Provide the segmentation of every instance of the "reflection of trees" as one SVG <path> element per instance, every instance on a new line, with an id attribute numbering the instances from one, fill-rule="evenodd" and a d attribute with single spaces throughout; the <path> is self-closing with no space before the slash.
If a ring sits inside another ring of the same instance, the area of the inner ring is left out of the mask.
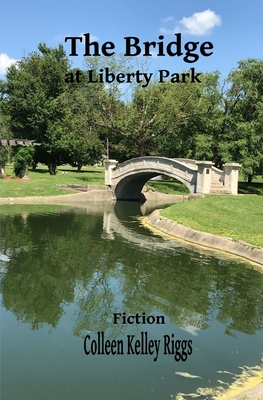
<path id="1" fill-rule="evenodd" d="M 82 243 L 74 236 L 74 232 L 81 226 L 79 222 L 81 215 L 76 215 L 72 214 L 56 215 L 52 214 L 48 216 L 30 214 L 25 224 L 20 226 L 16 232 L 17 217 L 8 217 L 2 219 L 2 232 L 5 248 L 7 244 L 7 232 L 13 232 L 13 236 L 8 247 L 14 246 L 16 250 L 8 263 L 8 270 L 2 281 L 3 304 L 7 309 L 12 311 L 19 320 L 31 323 L 32 327 L 37 329 L 41 323 L 45 322 L 55 326 L 58 322 L 63 312 L 63 303 L 74 301 L 74 289 L 76 280 L 82 278 L 83 270 L 87 266 L 88 250 L 83 244 L 83 240 L 86 240 L 84 231 Z M 9 225 L 13 226 L 12 230 Z"/>
<path id="2" fill-rule="evenodd" d="M 30 228 L 26 224 L 27 217 L 25 214 L 9 216 L 5 216 L 2 223 L 1 219 L 1 252 L 5 254 L 8 252 L 11 253 L 17 252 L 20 248 L 31 247 L 32 245 Z"/>
<path id="3" fill-rule="evenodd" d="M 3 305 L 14 313 L 18 319 L 31 324 L 32 329 L 38 329 L 42 324 L 47 323 L 56 326 L 62 314 L 66 303 L 75 302 L 77 309 L 74 335 L 83 336 L 86 330 L 95 331 L 106 331 L 116 337 L 126 326 L 112 326 L 113 312 L 124 312 L 128 314 L 145 313 L 163 313 L 169 317 L 170 321 L 180 327 L 192 325 L 200 329 L 207 329 L 212 314 L 221 322 L 226 325 L 226 333 L 236 330 L 251 334 L 263 327 L 263 275 L 244 266 L 233 262 L 220 260 L 210 257 L 200 257 L 199 252 L 186 252 L 177 248 L 158 249 L 158 238 L 153 238 L 155 250 L 143 246 L 143 237 L 141 233 L 141 246 L 124 241 L 118 233 L 114 234 L 115 240 L 102 239 L 102 215 L 67 212 L 43 215 L 29 214 L 26 219 L 16 215 L 4 217 L 2 221 L 2 239 L 1 250 L 4 254 L 8 248 L 10 259 L 7 270 L 2 279 Z M 132 224 L 136 232 L 136 225 Z"/>
<path id="4" fill-rule="evenodd" d="M 239 268 L 228 268 L 228 264 L 217 270 L 216 281 L 213 293 L 213 298 L 214 308 L 218 308 L 217 318 L 219 321 L 226 325 L 226 332 L 230 332 L 232 330 L 242 331 L 248 334 L 254 334 L 257 330 L 261 330 L 263 327 L 263 275 L 255 272 L 248 268 L 243 268 L 242 264 Z"/>

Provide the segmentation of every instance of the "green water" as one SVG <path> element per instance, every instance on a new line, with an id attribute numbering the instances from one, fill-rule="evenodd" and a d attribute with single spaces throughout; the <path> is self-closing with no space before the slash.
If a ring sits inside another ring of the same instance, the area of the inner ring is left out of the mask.
<path id="1" fill-rule="evenodd" d="M 141 211 L 139 205 L 125 202 L 112 207 L 108 205 L 87 205 L 86 209 L 54 206 L 2 206 L 1 231 L 1 256 L 0 260 L 2 317 L 1 368 L 2 400 L 84 400 L 89 399 L 132 400 L 136 399 L 153 400 L 174 399 L 178 393 L 194 393 L 200 387 L 217 387 L 219 380 L 229 383 L 233 381 L 233 375 L 241 372 L 239 367 L 260 365 L 263 349 L 263 275 L 244 262 L 229 260 L 223 255 L 217 256 L 153 234 L 141 226 L 137 218 Z M 91 340 L 96 340 L 98 332 L 104 332 L 105 340 L 123 342 L 123 354 L 94 355 L 84 353 L 84 339 L 88 334 Z M 113 324 L 114 312 L 127 315 L 163 316 L 166 324 Z M 165 354 L 164 341 L 166 337 L 192 345 L 192 353 L 187 355 L 186 361 L 175 361 L 174 354 Z M 134 335 L 140 346 L 146 332 L 147 340 L 161 341 L 156 362 L 156 353 L 146 355 L 141 347 L 137 349 L 138 355 L 128 354 L 128 337 Z M 189 378 L 176 373 L 189 373 L 200 378 Z M 228 371 L 232 374 L 221 373 L 217 371 Z"/>

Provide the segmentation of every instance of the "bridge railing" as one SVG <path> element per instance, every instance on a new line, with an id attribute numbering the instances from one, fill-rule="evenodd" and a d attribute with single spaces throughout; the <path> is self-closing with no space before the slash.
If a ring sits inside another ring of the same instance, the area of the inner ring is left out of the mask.
<path id="1" fill-rule="evenodd" d="M 197 170 L 198 168 L 196 164 L 197 160 L 192 159 L 178 158 L 172 158 L 172 160 L 178 161 L 184 164 L 189 166 L 190 167 Z"/>
<path id="2" fill-rule="evenodd" d="M 174 159 L 165 157 L 151 156 L 146 156 L 144 157 L 139 157 L 128 160 L 120 164 L 119 165 L 118 163 L 114 169 L 117 173 L 117 169 L 122 170 L 126 167 L 131 168 L 129 167 L 133 164 L 141 164 L 142 162 L 147 163 L 147 164 L 152 162 L 156 163 L 161 162 L 159 163 L 165 162 L 170 165 L 174 163 L 176 165 L 183 167 L 187 170 L 189 169 L 191 171 L 196 170 L 197 168 L 195 164 L 195 160 L 189 160 L 193 162 L 188 163 L 184 161 L 186 159 Z"/>
<path id="3" fill-rule="evenodd" d="M 191 193 L 194 193 L 196 188 L 197 174 L 196 166 L 192 164 L 190 165 L 184 162 L 164 157 L 150 156 L 140 157 L 128 160 L 118 165 L 116 160 L 108 160 L 105 164 L 106 168 L 105 173 L 105 185 L 117 186 L 122 180 L 126 180 L 125 184 L 128 188 L 128 182 L 133 185 L 132 181 L 137 180 L 138 182 L 145 178 L 145 182 L 152 177 L 159 175 L 168 175 L 178 180 L 187 186 Z"/>
<path id="4" fill-rule="evenodd" d="M 212 169 L 212 181 L 217 181 L 223 183 L 224 183 L 225 179 L 225 172 L 213 166 L 212 165 L 211 171 Z"/>

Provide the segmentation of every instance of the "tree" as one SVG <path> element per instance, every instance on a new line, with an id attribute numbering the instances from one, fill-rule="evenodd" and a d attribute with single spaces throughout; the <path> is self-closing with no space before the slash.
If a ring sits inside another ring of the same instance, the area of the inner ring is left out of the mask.
<path id="1" fill-rule="evenodd" d="M 1 169 L 0 173 L 1 175 L 5 175 L 5 167 L 8 162 L 10 158 L 10 148 L 7 146 L 0 146 L 0 169 Z"/>
<path id="2" fill-rule="evenodd" d="M 12 151 L 11 147 L 7 146 L 2 146 L 1 144 L 0 149 L 0 167 L 1 171 L 0 173 L 1 175 L 5 175 L 5 167 L 7 163 L 11 161 L 12 155 Z M 0 138 L 10 138 L 13 136 L 12 135 L 9 128 L 8 118 L 1 112 L 0 113 Z M 1 110 L 2 112 L 2 100 L 0 100 Z"/>
<path id="3" fill-rule="evenodd" d="M 178 122 L 182 121 L 186 118 L 185 107 L 192 95 L 190 90 L 185 91 L 185 84 L 172 84 L 168 82 L 160 84 L 156 81 L 146 87 L 144 81 L 140 84 L 132 85 L 130 96 L 124 101 L 122 89 L 120 85 L 110 84 L 100 101 L 99 108 L 99 112 L 90 116 L 90 124 L 101 129 L 102 132 L 106 132 L 115 149 L 123 151 L 127 157 L 131 157 L 148 155 L 156 151 L 157 138 L 163 134 Z M 123 64 L 123 60 L 119 61 L 107 59 L 105 64 L 115 75 L 119 72 L 123 72 L 130 71 L 131 65 L 131 60 L 129 59 L 127 64 Z M 98 72 L 99 64 L 91 65 L 89 60 L 88 68 Z"/>
<path id="4" fill-rule="evenodd" d="M 13 136 L 26 139 L 33 139 L 42 144 L 42 147 L 46 154 L 46 163 L 49 165 L 50 173 L 55 173 L 55 169 L 60 160 L 59 154 L 60 150 L 59 144 L 60 136 L 55 135 L 53 131 L 50 127 L 58 121 L 60 117 L 60 113 L 56 108 L 56 99 L 66 90 L 65 75 L 69 67 L 69 62 L 62 45 L 57 48 L 52 49 L 43 44 L 39 44 L 38 48 L 39 52 L 34 52 L 23 58 L 14 65 L 9 66 L 6 78 L 6 82 L 2 84 L 2 108 L 4 115 L 9 118 L 9 125 Z"/>
<path id="5" fill-rule="evenodd" d="M 28 146 L 19 148 L 19 149 L 15 155 L 14 160 L 14 171 L 16 176 L 20 178 L 23 178 L 27 173 L 28 166 L 32 165 L 34 151 L 34 147 L 31 145 Z"/>
<path id="6" fill-rule="evenodd" d="M 242 169 L 243 173 L 247 178 L 248 182 L 251 182 L 253 177 L 258 173 L 263 173 L 263 131 L 262 127 L 263 121 L 263 59 L 250 59 L 239 61 L 238 68 L 234 70 L 229 74 L 228 81 L 230 85 L 228 96 L 232 104 L 235 104 L 232 115 L 234 122 L 231 129 L 225 137 L 225 146 L 228 154 L 228 158 L 238 162 L 242 164 Z"/>
<path id="7" fill-rule="evenodd" d="M 212 160 L 219 169 L 226 162 L 238 162 L 242 164 L 242 170 L 251 182 L 252 177 L 263 171 L 263 137 L 262 133 L 263 111 L 262 103 L 263 85 L 263 74 L 262 61 L 250 59 L 245 61 L 240 61 L 238 69 L 232 71 L 226 80 L 221 83 L 219 72 L 203 74 L 201 83 L 197 85 L 190 84 L 192 95 L 185 107 L 186 118 L 158 139 L 159 143 L 158 148 L 163 150 L 164 154 L 169 157 L 179 157 L 192 158 L 200 160 Z"/>
<path id="8" fill-rule="evenodd" d="M 88 121 L 89 117 L 90 107 L 89 102 L 87 101 L 85 92 L 81 90 L 81 86 L 74 87 L 70 87 L 58 99 L 59 104 L 58 107 L 61 107 L 61 119 L 51 128 L 58 131 L 63 129 L 63 134 L 61 142 L 61 148 L 63 149 L 62 158 L 64 163 L 68 163 L 73 166 L 77 166 L 79 172 L 82 166 L 88 164 L 92 164 L 101 160 L 104 148 L 96 130 L 92 129 Z"/>
<path id="9" fill-rule="evenodd" d="M 16 66 L 11 66 L 8 70 L 6 83 L 3 83 L 2 93 L 4 114 L 10 117 L 10 128 L 14 136 L 21 138 L 34 139 L 42 145 L 34 155 L 34 166 L 39 162 L 43 162 L 48 165 L 50 174 L 55 175 L 57 166 L 63 163 L 69 163 L 77 166 L 79 171 L 84 164 L 94 162 L 101 158 L 103 148 L 96 129 L 91 129 L 88 115 L 95 112 L 96 105 L 99 101 L 98 93 L 103 93 L 103 84 L 92 87 L 86 92 L 87 87 L 85 79 L 79 83 L 67 83 L 64 78 L 69 72 L 74 76 L 76 70 L 70 70 L 70 64 L 62 45 L 57 48 L 49 48 L 44 44 L 40 44 L 37 52 L 33 52 L 18 62 Z"/>
<path id="10" fill-rule="evenodd" d="M 211 73 L 202 74 L 201 83 L 193 85 L 192 83 L 185 83 L 183 88 L 181 84 L 181 93 L 178 89 L 173 95 L 181 96 L 183 92 L 189 92 L 189 99 L 185 105 L 184 110 L 184 118 L 173 126 L 169 128 L 164 136 L 160 137 L 158 141 L 158 148 L 163 150 L 165 156 L 170 157 L 191 158 L 199 160 L 212 160 L 217 167 L 222 167 L 224 160 L 224 154 L 221 147 L 221 143 L 225 130 L 229 127 L 228 118 L 228 108 L 225 100 L 224 87 L 220 82 L 220 75 L 218 71 Z"/>

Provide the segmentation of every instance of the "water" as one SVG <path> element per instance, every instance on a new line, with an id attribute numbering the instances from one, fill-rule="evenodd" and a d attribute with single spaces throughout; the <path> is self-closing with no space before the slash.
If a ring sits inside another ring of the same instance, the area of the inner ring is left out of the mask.
<path id="1" fill-rule="evenodd" d="M 90 204 L 85 208 L 76 208 L 44 205 L 28 206 L 2 206 L 0 270 L 1 274 L 2 330 L 1 356 L 2 368 L 2 400 L 110 399 L 115 400 L 128 399 L 158 400 L 175 398 L 178 393 L 195 393 L 198 388 L 214 388 L 219 385 L 218 381 L 233 382 L 233 375 L 241 372 L 240 367 L 260 365 L 263 349 L 263 275 L 247 263 L 228 258 L 222 254 L 217 255 L 155 235 L 141 226 L 137 217 L 142 211 L 138 204 L 124 202 L 112 207 L 108 204 Z M 84 339 L 88 334 L 91 340 L 96 340 L 98 332 L 104 332 L 106 341 L 122 341 L 124 354 L 106 355 L 86 355 L 84 351 Z M 165 324 L 113 324 L 114 312 L 128 315 L 163 316 Z M 172 340 L 177 341 L 182 355 L 182 341 L 186 344 L 187 360 L 177 362 L 173 354 L 165 354 L 165 341 L 170 340 L 170 349 L 173 353 Z M 152 346 L 152 354 L 140 354 L 147 352 L 142 347 L 142 339 L 160 341 L 158 353 Z M 134 343 L 138 339 L 137 355 L 127 354 L 129 349 L 135 351 Z M 134 339 L 128 348 L 128 335 L 134 335 Z M 217 372 L 226 370 L 232 374 Z"/>

